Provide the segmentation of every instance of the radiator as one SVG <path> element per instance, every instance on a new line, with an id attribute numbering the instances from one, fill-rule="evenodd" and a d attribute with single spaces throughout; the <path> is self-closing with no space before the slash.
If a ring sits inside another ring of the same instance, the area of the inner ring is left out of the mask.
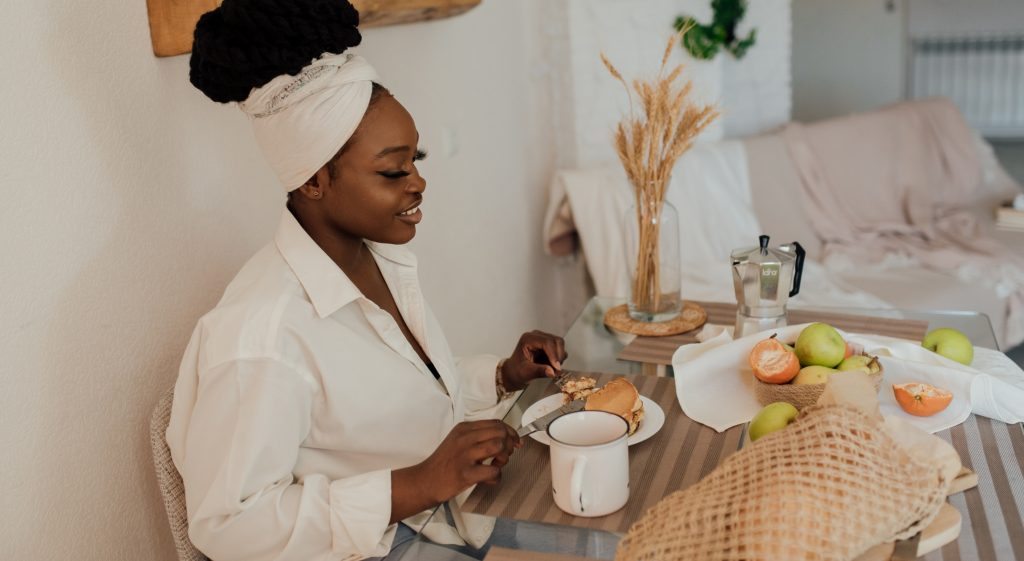
<path id="1" fill-rule="evenodd" d="M 911 40 L 908 75 L 908 93 L 911 98 L 942 96 L 952 99 L 964 114 L 968 122 L 985 136 L 993 138 L 1024 138 L 1024 32 L 1014 34 L 959 36 L 936 36 L 916 37 Z"/>

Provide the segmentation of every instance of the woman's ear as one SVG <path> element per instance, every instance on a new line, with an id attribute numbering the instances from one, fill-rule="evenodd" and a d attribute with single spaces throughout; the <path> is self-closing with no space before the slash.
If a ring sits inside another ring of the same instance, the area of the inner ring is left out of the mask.
<path id="1" fill-rule="evenodd" d="M 320 168 L 310 179 L 296 190 L 302 195 L 310 199 L 318 200 L 324 197 L 324 188 L 330 180 L 330 175 L 327 167 L 330 163 Z"/>

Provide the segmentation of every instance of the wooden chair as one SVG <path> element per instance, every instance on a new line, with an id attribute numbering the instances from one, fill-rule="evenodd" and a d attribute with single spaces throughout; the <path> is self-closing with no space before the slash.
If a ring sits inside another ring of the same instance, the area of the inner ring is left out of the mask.
<path id="1" fill-rule="evenodd" d="M 151 444 L 157 477 L 177 552 L 180 561 L 210 561 L 191 542 L 188 535 L 188 523 L 183 483 L 181 477 L 173 463 L 165 435 L 169 422 L 173 397 L 173 387 L 161 397 L 151 417 Z"/>

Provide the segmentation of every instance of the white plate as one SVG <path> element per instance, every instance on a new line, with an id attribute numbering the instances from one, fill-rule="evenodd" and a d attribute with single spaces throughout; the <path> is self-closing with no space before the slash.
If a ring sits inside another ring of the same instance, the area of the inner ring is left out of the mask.
<path id="1" fill-rule="evenodd" d="M 656 433 L 664 425 L 665 415 L 659 405 L 645 396 L 641 396 L 644 408 L 644 417 L 640 422 L 636 432 L 628 437 L 628 445 L 633 445 L 648 439 Z M 539 400 L 525 410 L 522 416 L 522 425 L 525 425 L 542 416 L 555 410 L 562 405 L 562 394 L 558 393 Z M 529 436 L 543 444 L 548 445 L 550 441 L 546 431 L 536 431 Z"/>

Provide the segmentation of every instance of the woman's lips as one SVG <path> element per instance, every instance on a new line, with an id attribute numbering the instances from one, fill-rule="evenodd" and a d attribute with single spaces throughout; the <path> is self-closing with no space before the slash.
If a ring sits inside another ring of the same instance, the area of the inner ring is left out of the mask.
<path id="1" fill-rule="evenodd" d="M 422 219 L 423 215 L 421 210 L 417 206 L 411 214 L 401 213 L 396 215 L 398 219 L 409 224 L 414 225 L 419 223 Z"/>

